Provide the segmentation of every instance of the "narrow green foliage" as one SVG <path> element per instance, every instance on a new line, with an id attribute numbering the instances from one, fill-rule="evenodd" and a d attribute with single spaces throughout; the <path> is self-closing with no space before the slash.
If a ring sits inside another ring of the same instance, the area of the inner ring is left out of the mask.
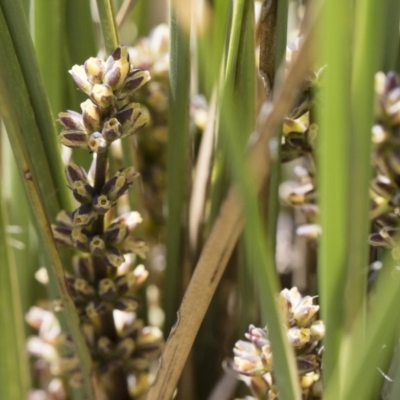
<path id="1" fill-rule="evenodd" d="M 345 328 L 347 332 L 352 331 L 348 339 L 349 350 L 348 354 L 349 372 L 346 376 L 350 378 L 352 369 L 350 365 L 355 360 L 358 347 L 363 342 L 363 334 L 365 327 L 367 282 L 368 244 L 365 239 L 368 235 L 370 227 L 369 218 L 369 189 L 371 177 L 371 130 L 374 120 L 374 75 L 382 66 L 382 55 L 384 43 L 384 35 L 376 35 L 374 30 L 383 28 L 384 6 L 373 1 L 366 1 L 357 5 L 355 13 L 355 20 L 353 64 L 351 92 L 351 103 L 353 119 L 349 137 L 348 147 L 350 151 L 351 165 L 349 176 L 347 205 L 348 219 L 347 231 L 348 237 L 348 245 L 346 265 L 346 272 L 347 276 L 341 286 L 345 285 L 346 307 Z"/>
<path id="2" fill-rule="evenodd" d="M 1 262 L 0 271 L 0 326 L 2 326 L 2 331 L 0 337 L 1 368 L 0 381 L 0 398 L 5 399 L 23 399 L 27 397 L 27 393 L 30 386 L 30 380 L 27 354 L 25 349 L 24 320 L 21 303 L 21 296 L 18 281 L 18 267 L 15 262 L 10 245 L 10 238 L 6 231 L 8 227 L 7 214 L 1 189 L 0 192 L 0 258 Z"/>
<path id="3" fill-rule="evenodd" d="M 113 5 L 111 0 L 97 0 L 97 5 L 99 13 L 100 19 L 100 23 L 102 28 L 104 43 L 107 53 L 111 53 L 119 44 L 118 34 L 114 16 Z"/>
<path id="4" fill-rule="evenodd" d="M 321 134 L 317 156 L 318 167 L 319 203 L 321 209 L 320 220 L 323 233 L 320 245 L 320 255 L 318 275 L 322 318 L 326 326 L 324 361 L 324 386 L 335 388 L 335 398 L 341 397 L 341 385 L 339 374 L 341 366 L 341 341 L 343 333 L 344 315 L 345 308 L 343 293 L 345 278 L 348 235 L 347 219 L 348 183 L 348 140 L 350 133 L 350 48 L 347 44 L 351 42 L 351 3 L 346 0 L 327 2 L 324 6 L 320 22 L 319 43 L 321 56 L 318 62 L 328 65 L 325 78 L 323 82 L 322 104 L 320 115 Z"/>
<path id="5" fill-rule="evenodd" d="M 70 199 L 68 191 L 65 185 L 65 180 L 62 170 L 61 161 L 58 155 L 59 148 L 55 126 L 55 121 L 51 113 L 49 102 L 45 92 L 28 26 L 20 0 L 11 2 L 3 0 L 0 3 L 4 17 L 1 28 L 5 35 L 9 36 L 12 41 L 3 43 L 3 51 L 13 52 L 15 59 L 10 55 L 3 54 L 3 60 L 8 60 L 12 65 L 1 66 L 10 75 L 8 83 L 14 94 L 12 97 L 16 97 L 15 92 L 24 97 L 20 91 L 25 90 L 30 97 L 25 97 L 25 101 L 30 100 L 29 106 L 19 103 L 17 110 L 24 115 L 22 119 L 27 122 L 30 110 L 35 114 L 35 122 L 31 122 L 33 132 L 23 130 L 26 135 L 26 144 L 38 158 L 37 166 L 39 170 L 46 169 L 47 173 L 51 175 L 51 179 L 58 188 L 52 195 L 53 201 L 57 201 L 64 207 L 68 207 Z M 39 163 L 48 163 L 46 167 Z M 39 146 L 44 149 L 38 150 Z"/>
<path id="6" fill-rule="evenodd" d="M 185 191 L 187 179 L 190 173 L 187 168 L 189 161 L 188 141 L 189 137 L 190 74 L 190 58 L 189 47 L 190 37 L 189 33 L 183 29 L 174 9 L 176 3 L 172 2 L 170 18 L 170 76 L 169 99 L 168 139 L 167 156 L 167 178 L 168 190 L 167 197 L 168 209 L 167 232 L 167 260 L 165 290 L 165 310 L 166 316 L 164 332 L 168 333 L 176 319 L 176 312 L 180 295 L 181 272 L 183 268 L 183 249 L 182 244 L 184 238 L 183 234 L 184 219 L 186 214 L 185 207 Z"/>
<path id="7" fill-rule="evenodd" d="M 281 316 L 277 306 L 276 298 L 278 290 L 278 283 L 273 260 L 273 254 L 266 249 L 264 229 L 258 205 L 256 192 L 251 180 L 249 167 L 241 161 L 246 158 L 246 141 L 250 133 L 242 132 L 241 128 L 248 130 L 250 126 L 243 126 L 240 121 L 242 111 L 240 105 L 232 100 L 235 98 L 234 85 L 235 70 L 238 62 L 238 49 L 241 35 L 244 31 L 239 28 L 243 21 L 245 1 L 237 1 L 234 6 L 233 16 L 226 70 L 226 76 L 222 93 L 221 110 L 221 131 L 224 136 L 224 145 L 227 151 L 230 163 L 234 177 L 238 184 L 246 217 L 245 234 L 245 240 L 248 251 L 252 259 L 257 261 L 254 267 L 257 279 L 263 318 L 268 324 L 274 357 L 274 362 L 277 379 L 278 389 L 284 399 L 291 400 L 299 399 L 300 395 L 293 353 L 290 349 L 287 340 L 282 324 Z M 246 22 L 249 28 L 253 18 L 252 13 L 248 12 Z"/>
<path id="8" fill-rule="evenodd" d="M 64 37 L 65 15 L 64 2 L 60 1 L 49 2 L 45 0 L 34 0 L 34 23 L 33 30 L 34 36 L 35 50 L 39 65 L 43 78 L 45 87 L 54 116 L 58 111 L 64 107 L 63 98 L 65 98 L 64 91 L 65 90 L 62 77 L 65 71 L 62 54 L 64 51 L 63 41 Z"/>

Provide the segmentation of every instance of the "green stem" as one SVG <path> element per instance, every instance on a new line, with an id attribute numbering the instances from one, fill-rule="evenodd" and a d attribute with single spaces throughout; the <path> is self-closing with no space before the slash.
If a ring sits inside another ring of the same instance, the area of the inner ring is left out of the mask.
<path id="1" fill-rule="evenodd" d="M 111 0 L 97 0 L 97 5 L 99 13 L 103 36 L 105 48 L 107 53 L 112 53 L 113 50 L 118 46 L 119 42 L 117 26 L 116 24 Z"/>

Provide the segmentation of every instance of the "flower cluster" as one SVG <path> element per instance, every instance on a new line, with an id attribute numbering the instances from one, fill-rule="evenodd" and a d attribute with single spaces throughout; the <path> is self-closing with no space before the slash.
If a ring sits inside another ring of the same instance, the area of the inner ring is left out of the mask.
<path id="1" fill-rule="evenodd" d="M 375 81 L 376 103 L 376 122 L 372 129 L 373 159 L 375 174 L 371 182 L 370 191 L 372 203 L 371 216 L 379 231 L 370 235 L 370 244 L 374 246 L 392 249 L 392 253 L 397 259 L 399 253 L 395 243 L 394 238 L 398 231 L 400 204 L 400 138 L 399 134 L 400 122 L 400 80 L 397 74 L 390 72 L 386 75 L 380 71 L 376 76 Z"/>
<path id="2" fill-rule="evenodd" d="M 60 211 L 52 228 L 56 242 L 78 252 L 73 259 L 73 273 L 66 272 L 66 284 L 81 321 L 81 326 L 98 375 L 100 387 L 107 393 L 113 393 L 108 389 L 113 383 L 109 372 L 118 370 L 126 379 L 127 388 L 132 396 L 141 395 L 147 390 L 150 382 L 149 371 L 150 363 L 159 356 L 163 343 L 162 332 L 157 328 L 145 326 L 135 313 L 140 303 L 137 291 L 145 283 L 148 273 L 142 264 L 132 268 L 133 255 L 145 258 L 148 248 L 145 242 L 132 236 L 132 232 L 143 220 L 138 212 L 129 212 L 116 217 L 115 207 L 120 197 L 125 195 L 138 175 L 133 167 L 122 168 L 107 178 L 108 149 L 113 142 L 134 134 L 147 123 L 150 114 L 138 103 L 132 101 L 134 93 L 150 80 L 150 72 L 132 67 L 127 49 L 119 46 L 106 61 L 96 58 L 89 58 L 84 65 L 73 67 L 70 72 L 77 85 L 90 98 L 81 104 L 82 112 L 68 111 L 59 113 L 59 122 L 63 127 L 59 142 L 73 149 L 86 149 L 94 154 L 93 166 L 89 172 L 71 160 L 65 170 L 68 185 L 78 205 L 74 211 Z M 32 353 L 49 363 L 51 372 L 58 377 L 67 374 L 70 382 L 76 385 L 80 383 L 81 374 L 78 360 L 74 352 L 71 340 L 63 336 L 59 327 L 50 340 L 39 331 L 39 336 L 31 341 Z M 46 344 L 43 351 L 48 348 L 48 355 L 35 350 L 37 342 Z M 35 323 L 36 327 L 41 328 L 42 324 Z"/>
<path id="3" fill-rule="evenodd" d="M 311 110 L 314 105 L 316 95 L 324 68 L 321 68 L 315 71 L 310 71 L 304 80 L 301 92 L 299 98 L 287 117 L 283 121 L 282 133 L 281 156 L 281 161 L 285 163 L 290 161 L 297 160 L 298 162 L 294 168 L 294 172 L 300 182 L 287 181 L 282 184 L 280 190 L 280 197 L 287 203 L 299 209 L 305 218 L 305 222 L 298 226 L 296 230 L 296 235 L 310 239 L 317 239 L 321 233 L 321 229 L 317 222 L 318 216 L 318 211 L 315 181 L 315 155 L 314 153 L 315 141 L 318 134 L 318 127 L 316 123 L 312 121 Z M 289 67 L 295 54 L 299 51 L 300 38 L 292 46 L 287 48 L 286 57 L 286 66 Z"/>
<path id="4" fill-rule="evenodd" d="M 279 303 L 284 314 L 288 340 L 295 352 L 300 384 L 303 392 L 304 398 L 311 399 L 319 398 L 321 391 L 321 371 L 320 342 L 325 332 L 325 326 L 321 320 L 316 320 L 316 315 L 320 307 L 313 304 L 313 298 L 309 296 L 302 297 L 295 286 L 291 290 L 286 289 L 282 290 L 279 296 Z M 278 393 L 273 374 L 274 368 L 271 348 L 267 330 L 250 325 L 249 330 L 245 335 L 248 341 L 239 340 L 235 345 L 234 352 L 235 356 L 233 367 L 240 374 L 242 379 L 247 383 L 255 399 L 278 399 Z"/>
<path id="5" fill-rule="evenodd" d="M 32 327 L 38 331 L 38 335 L 29 337 L 27 344 L 28 352 L 37 359 L 34 364 L 36 375 L 42 386 L 47 392 L 51 394 L 55 391 L 64 395 L 59 398 L 65 398 L 65 391 L 60 380 L 64 376 L 68 378 L 68 383 L 73 387 L 79 387 L 83 381 L 78 359 L 76 355 L 75 348 L 70 336 L 62 333 L 60 326 L 55 314 L 51 311 L 45 308 L 33 306 L 26 315 L 26 320 Z"/>
<path id="6" fill-rule="evenodd" d="M 105 62 L 98 58 L 90 58 L 81 66 L 76 65 L 69 71 L 78 86 L 90 98 L 81 104 L 82 114 L 72 111 L 59 113 L 59 121 L 65 129 L 60 134 L 60 142 L 68 147 L 88 149 L 96 153 L 104 153 L 112 142 L 135 133 L 147 123 L 148 115 L 141 107 L 139 103 L 130 103 L 130 96 L 151 79 L 149 72 L 134 68 L 130 64 L 127 48 L 119 46 Z"/>

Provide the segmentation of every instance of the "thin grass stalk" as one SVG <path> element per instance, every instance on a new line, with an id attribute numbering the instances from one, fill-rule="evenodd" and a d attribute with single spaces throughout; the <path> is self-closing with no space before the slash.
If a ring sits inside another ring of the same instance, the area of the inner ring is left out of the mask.
<path id="1" fill-rule="evenodd" d="M 168 334 L 176 319 L 176 311 L 178 307 L 181 292 L 180 281 L 180 271 L 182 271 L 182 245 L 185 208 L 185 183 L 187 175 L 188 153 L 189 121 L 190 86 L 190 34 L 182 26 L 176 8 L 179 3 L 172 1 L 170 7 L 170 42 L 169 91 L 168 134 L 167 161 L 167 198 L 168 208 L 167 231 L 167 253 L 166 260 L 164 300 L 165 318 L 164 333 Z M 191 7 L 190 0 L 186 6 L 190 12 Z"/>
<path id="2" fill-rule="evenodd" d="M 325 2 L 322 12 L 319 35 L 320 63 L 327 66 L 323 87 L 320 121 L 321 132 L 317 152 L 320 219 L 323 234 L 320 245 L 318 279 L 322 319 L 327 327 L 324 343 L 324 387 L 336 388 L 334 399 L 341 398 L 342 384 L 340 373 L 342 365 L 341 346 L 344 330 L 345 315 L 344 286 L 347 263 L 348 224 L 347 203 L 349 198 L 348 163 L 348 155 L 345 150 L 349 148 L 348 139 L 351 131 L 350 116 L 350 75 L 351 71 L 350 52 L 352 21 L 351 3 L 346 0 Z"/>
<path id="3" fill-rule="evenodd" d="M 369 216 L 370 211 L 369 190 L 371 175 L 371 129 L 374 118 L 374 74 L 382 67 L 383 57 L 384 36 L 375 33 L 382 32 L 384 20 L 384 3 L 378 4 L 372 0 L 358 3 L 354 14 L 355 20 L 354 51 L 351 92 L 352 114 L 354 115 L 350 138 L 351 166 L 349 172 L 348 211 L 348 247 L 346 265 L 347 272 L 346 285 L 346 328 L 348 352 L 348 372 L 344 374 L 344 378 L 350 378 L 353 370 L 351 366 L 352 362 L 357 356 L 357 348 L 363 341 L 365 329 L 367 282 L 367 272 L 369 249 L 367 239 L 370 227 Z"/>
<path id="4" fill-rule="evenodd" d="M 34 0 L 33 13 L 34 25 L 33 30 L 34 36 L 35 50 L 40 70 L 42 74 L 47 95 L 54 115 L 60 110 L 64 108 L 63 100 L 64 96 L 64 79 L 62 79 L 63 71 L 62 65 L 63 41 L 64 21 L 65 17 L 64 2 L 60 1 L 49 2 L 45 0 Z"/>
<path id="5" fill-rule="evenodd" d="M 272 161 L 271 170 L 271 174 L 268 189 L 267 227 L 267 245 L 272 253 L 275 254 L 277 224 L 279 212 L 279 187 L 281 175 L 281 133 L 278 131 L 276 142 L 275 156 Z M 288 14 L 288 0 L 278 1 L 277 8 L 276 25 L 269 29 L 275 29 L 275 42 L 274 46 L 270 46 L 275 50 L 274 60 L 275 59 L 274 71 L 274 76 L 281 65 L 285 61 L 287 38 Z"/>
<path id="6" fill-rule="evenodd" d="M 18 267 L 13 256 L 10 246 L 10 240 L 7 230 L 9 226 L 4 198 L 1 186 L 0 187 L 0 257 L 1 261 L 0 274 L 0 326 L 2 326 L 2 331 L 0 337 L 0 348 L 2 368 L 2 372 L 0 375 L 0 398 L 5 399 L 21 399 L 26 398 L 31 383 L 30 379 L 27 353 L 25 348 L 24 321 L 24 316 L 21 301 L 21 294 L 18 279 Z M 0 173 L 3 173 L 1 166 Z"/>
<path id="7" fill-rule="evenodd" d="M 201 323 L 232 252 L 243 228 L 243 224 L 241 206 L 236 189 L 231 188 L 204 248 L 178 312 L 178 321 L 166 344 L 155 380 L 148 394 L 147 400 L 169 400 L 172 396 Z M 265 107 L 261 112 L 257 126 L 257 134 L 249 152 L 249 159 L 251 163 L 254 183 L 258 191 L 269 175 L 269 164 L 268 155 L 265 151 L 273 132 L 275 132 L 282 119 L 289 111 L 295 99 L 296 91 L 292 89 L 297 87 L 310 67 L 311 61 L 310 53 L 312 36 L 316 24 L 312 24 L 305 37 L 303 45 L 291 67 L 286 80 L 277 94 L 271 111 L 267 113 Z"/>
<path id="8" fill-rule="evenodd" d="M 109 54 L 117 47 L 119 43 L 117 26 L 115 20 L 112 1 L 110 0 L 98 0 L 96 1 L 99 13 L 100 20 L 100 24 L 102 29 L 104 44 L 107 53 Z"/>
<path id="9" fill-rule="evenodd" d="M 381 6 L 378 15 L 382 18 L 383 13 L 384 24 L 384 28 L 381 26 L 376 26 L 371 29 L 381 34 L 376 34 L 373 40 L 382 41 L 382 47 L 383 55 L 376 61 L 380 61 L 382 70 L 387 72 L 395 69 L 396 65 L 398 47 L 400 43 L 399 31 L 400 15 L 400 3 L 395 0 L 388 0 L 381 2 Z"/>

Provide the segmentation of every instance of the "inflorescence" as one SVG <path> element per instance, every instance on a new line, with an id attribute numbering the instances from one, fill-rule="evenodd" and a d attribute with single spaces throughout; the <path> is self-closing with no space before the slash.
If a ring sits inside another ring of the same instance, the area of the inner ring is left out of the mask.
<path id="1" fill-rule="evenodd" d="M 135 68 L 130 64 L 128 50 L 124 47 L 118 47 L 106 61 L 96 58 L 90 58 L 82 65 L 75 65 L 70 72 L 76 84 L 89 98 L 81 104 L 81 113 L 73 111 L 60 112 L 58 120 L 63 128 L 59 137 L 62 144 L 73 149 L 85 149 L 94 154 L 94 161 L 90 173 L 72 160 L 66 167 L 67 182 L 78 205 L 73 212 L 62 210 L 58 215 L 53 230 L 56 242 L 77 252 L 73 259 L 73 273 L 66 272 L 66 283 L 81 320 L 81 325 L 98 375 L 103 377 L 115 368 L 123 371 L 131 396 L 136 397 L 148 389 L 150 363 L 159 356 L 163 343 L 162 333 L 158 328 L 145 326 L 136 316 L 135 311 L 139 305 L 137 291 L 144 283 L 148 274 L 143 265 L 132 267 L 134 255 L 145 259 L 148 248 L 145 242 L 132 236 L 132 232 L 142 219 L 138 212 L 129 212 L 112 219 L 119 198 L 125 195 L 138 175 L 133 167 L 122 168 L 107 179 L 108 151 L 114 141 L 133 135 L 146 125 L 150 116 L 147 110 L 133 100 L 134 93 L 150 80 L 150 72 Z M 26 317 L 39 331 L 39 337 L 30 341 L 31 352 L 45 360 L 50 360 L 52 374 L 61 378 L 65 374 L 73 386 L 79 386 L 81 377 L 79 365 L 71 338 L 62 334 L 52 312 L 34 307 Z M 37 342 L 46 343 L 47 355 L 36 346 Z M 112 327 L 103 326 L 111 321 Z"/>

